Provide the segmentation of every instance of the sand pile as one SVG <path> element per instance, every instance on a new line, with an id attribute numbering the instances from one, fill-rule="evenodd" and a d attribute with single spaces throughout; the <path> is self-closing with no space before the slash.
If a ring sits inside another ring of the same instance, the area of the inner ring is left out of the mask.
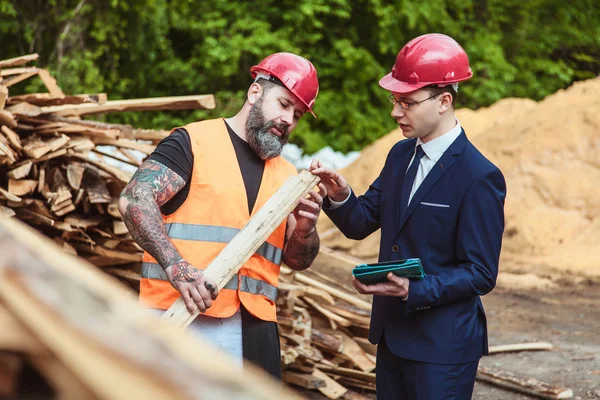
<path id="1" fill-rule="evenodd" d="M 502 259 L 505 268 L 538 266 L 600 276 L 600 78 L 575 84 L 566 91 L 560 91 L 538 103 L 525 99 L 505 99 L 488 108 L 479 110 L 458 110 L 457 114 L 473 143 L 492 161 L 501 168 L 506 178 L 509 192 L 506 207 L 506 227 Z M 362 193 L 378 175 L 389 149 L 402 137 L 399 130 L 395 130 L 363 151 L 360 158 L 342 171 L 357 193 Z M 355 257 L 370 259 L 377 256 L 379 243 L 378 232 L 361 242 L 350 241 L 337 232 L 322 241 L 325 245 L 346 250 Z M 331 222 L 323 218 L 319 228 L 322 233 L 332 226 Z"/>

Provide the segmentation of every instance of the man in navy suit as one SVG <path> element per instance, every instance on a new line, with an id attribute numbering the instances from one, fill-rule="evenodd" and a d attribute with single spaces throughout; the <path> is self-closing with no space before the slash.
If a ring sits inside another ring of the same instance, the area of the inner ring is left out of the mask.
<path id="1" fill-rule="evenodd" d="M 391 73 L 380 80 L 380 86 L 391 92 L 390 100 L 394 105 L 391 115 L 399 124 L 407 140 L 399 141 L 389 153 L 383 170 L 364 195 L 357 197 L 340 174 L 314 160 L 310 172 L 320 176 L 329 193 L 323 210 L 349 239 L 361 240 L 381 227 L 379 262 L 420 257 L 426 276 L 421 280 L 409 280 L 389 273 L 385 282 L 367 286 L 353 278 L 353 284 L 359 293 L 374 295 L 369 340 L 378 346 L 376 371 L 377 379 L 377 398 L 387 400 L 471 399 L 479 359 L 488 352 L 486 318 L 480 297 L 495 288 L 504 222 L 505 180 L 500 170 L 483 156 L 469 141 L 453 111 L 459 82 L 469 79 L 472 75 L 467 55 L 458 43 L 446 35 L 428 34 L 412 40 L 401 49 Z"/>

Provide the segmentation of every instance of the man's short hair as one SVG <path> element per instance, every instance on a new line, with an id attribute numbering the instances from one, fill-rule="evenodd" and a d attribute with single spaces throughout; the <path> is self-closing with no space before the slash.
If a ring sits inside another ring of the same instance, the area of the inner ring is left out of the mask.
<path id="1" fill-rule="evenodd" d="M 262 78 L 260 78 L 255 82 L 259 85 L 260 85 L 265 93 L 269 91 L 271 89 L 277 86 L 283 86 L 276 82 Z"/>
<path id="2" fill-rule="evenodd" d="M 425 86 L 424 90 L 425 89 L 429 92 L 431 96 L 438 96 L 444 93 L 450 93 L 452 97 L 452 106 L 454 109 L 456 102 L 457 92 L 453 87 L 452 85 L 447 85 L 443 87 L 440 87 L 436 84 L 433 85 Z"/>

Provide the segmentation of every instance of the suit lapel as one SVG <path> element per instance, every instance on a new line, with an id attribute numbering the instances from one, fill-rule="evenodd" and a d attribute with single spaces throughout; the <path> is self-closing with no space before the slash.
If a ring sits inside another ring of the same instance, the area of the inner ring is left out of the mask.
<path id="1" fill-rule="evenodd" d="M 455 162 L 455 156 L 459 155 L 467 142 L 466 136 L 463 130 L 456 140 L 451 145 L 442 156 L 428 174 L 415 193 L 409 205 L 407 212 L 403 215 L 399 222 L 398 232 L 400 231 L 410 216 L 418 206 L 425 195 L 429 192 L 447 170 L 448 171 Z M 397 216 L 400 218 L 400 211 Z"/>

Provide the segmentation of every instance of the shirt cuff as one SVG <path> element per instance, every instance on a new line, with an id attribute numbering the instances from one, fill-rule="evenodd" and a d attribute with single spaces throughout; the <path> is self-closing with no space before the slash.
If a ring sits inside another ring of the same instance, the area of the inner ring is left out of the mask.
<path id="1" fill-rule="evenodd" d="M 347 197 L 347 198 L 340 202 L 335 201 L 328 196 L 329 197 L 330 205 L 330 209 L 336 209 L 340 207 L 346 203 L 349 199 L 351 195 L 351 192 Z"/>

